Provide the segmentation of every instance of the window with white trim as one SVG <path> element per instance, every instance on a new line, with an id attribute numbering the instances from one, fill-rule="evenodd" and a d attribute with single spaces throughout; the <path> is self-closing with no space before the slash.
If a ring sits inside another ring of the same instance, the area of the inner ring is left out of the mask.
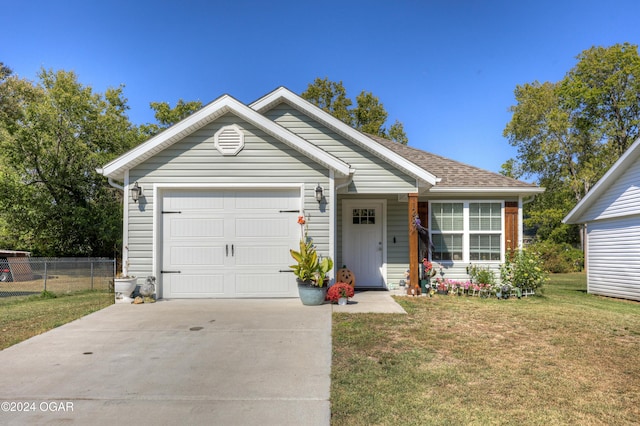
<path id="1" fill-rule="evenodd" d="M 430 207 L 430 229 L 432 245 L 432 260 L 439 261 L 501 261 L 502 253 L 503 229 L 503 202 L 488 201 L 484 202 L 431 202 Z"/>
<path id="2" fill-rule="evenodd" d="M 470 261 L 501 261 L 502 224 L 502 203 L 496 202 L 474 202 L 469 204 L 469 257 Z"/>
<path id="3" fill-rule="evenodd" d="M 463 256 L 464 216 L 464 207 L 463 203 L 431 203 L 431 225 L 433 246 L 432 251 L 432 260 L 462 260 Z"/>

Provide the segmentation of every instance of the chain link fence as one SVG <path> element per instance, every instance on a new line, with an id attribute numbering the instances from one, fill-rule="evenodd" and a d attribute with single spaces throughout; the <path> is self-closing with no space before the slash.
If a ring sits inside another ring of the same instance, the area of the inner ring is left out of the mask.
<path id="1" fill-rule="evenodd" d="M 38 294 L 47 291 L 55 293 L 70 293 L 87 290 L 113 291 L 113 282 L 115 271 L 115 260 L 104 258 L 48 258 L 26 257 L 9 257 L 0 259 L 0 298 Z"/>

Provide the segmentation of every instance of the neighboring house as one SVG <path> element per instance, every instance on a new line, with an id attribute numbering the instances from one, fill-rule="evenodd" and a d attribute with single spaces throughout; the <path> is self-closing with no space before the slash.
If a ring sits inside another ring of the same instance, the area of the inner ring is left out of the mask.
<path id="1" fill-rule="evenodd" d="M 114 186 L 125 188 L 123 260 L 130 274 L 157 276 L 159 298 L 219 297 L 297 297 L 297 285 L 289 267 L 293 262 L 288 249 L 296 247 L 304 232 L 313 239 L 321 255 L 333 257 L 336 269 L 346 264 L 356 275 L 357 288 L 381 288 L 404 279 L 407 269 L 416 280 L 420 255 L 413 219 L 416 214 L 429 229 L 433 245 L 432 259 L 446 268 L 446 278 L 466 277 L 465 268 L 473 260 L 497 268 L 504 259 L 506 247 L 517 247 L 522 238 L 522 204 L 543 189 L 539 187 L 356 131 L 285 88 L 279 88 L 248 106 L 225 94 L 182 121 L 99 169 Z M 136 185 L 143 190 L 137 203 L 129 194 Z M 301 214 L 307 219 L 304 229 L 297 222 Z"/>
<path id="2" fill-rule="evenodd" d="M 640 139 L 638 139 L 618 160 L 576 206 L 562 221 L 566 224 L 586 224 L 585 250 L 585 262 L 587 273 L 588 293 L 613 297 L 640 300 Z"/>

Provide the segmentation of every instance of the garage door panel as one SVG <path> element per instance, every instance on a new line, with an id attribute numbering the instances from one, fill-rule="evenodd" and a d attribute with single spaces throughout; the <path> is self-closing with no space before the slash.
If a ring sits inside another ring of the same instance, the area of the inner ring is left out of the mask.
<path id="1" fill-rule="evenodd" d="M 285 269 L 294 261 L 291 257 L 289 252 L 290 246 L 285 243 L 280 245 L 265 245 L 239 246 L 235 248 L 235 266 L 247 268 L 254 266 L 259 266 L 263 268 L 268 267 L 275 271 Z"/>
<path id="2" fill-rule="evenodd" d="M 244 237 L 259 238 L 267 237 L 272 238 L 290 239 L 291 227 L 290 218 L 284 217 L 278 217 L 276 218 L 241 218 L 235 219 L 235 236 L 240 238 Z"/>
<path id="3" fill-rule="evenodd" d="M 225 208 L 225 193 L 218 191 L 215 192 L 211 191 L 181 191 L 177 192 L 172 192 L 166 195 L 164 199 L 164 210 L 190 210 L 194 211 L 211 210 L 223 211 Z"/>
<path id="4" fill-rule="evenodd" d="M 170 220 L 171 238 L 211 238 L 213 237 L 224 238 L 224 218 L 215 219 L 195 218 L 182 218 L 178 219 L 172 218 Z"/>
<path id="5" fill-rule="evenodd" d="M 250 211 L 257 212 L 255 211 L 270 213 L 273 211 L 277 212 L 284 209 L 296 209 L 299 203 L 299 196 L 296 191 L 290 190 L 268 190 L 264 191 L 242 191 L 236 192 L 232 200 L 234 210 L 239 212 Z"/>
<path id="6" fill-rule="evenodd" d="M 192 267 L 199 266 L 208 269 L 217 266 L 221 267 L 224 266 L 225 260 L 225 252 L 222 247 L 192 246 L 179 246 L 173 245 L 170 250 L 171 266 L 176 266 L 187 265 Z"/>
<path id="7" fill-rule="evenodd" d="M 169 292 L 172 297 L 207 297 L 224 296 L 225 283 L 224 274 L 208 274 L 197 275 L 199 274 L 171 274 L 169 279 L 170 283 L 170 287 Z"/>

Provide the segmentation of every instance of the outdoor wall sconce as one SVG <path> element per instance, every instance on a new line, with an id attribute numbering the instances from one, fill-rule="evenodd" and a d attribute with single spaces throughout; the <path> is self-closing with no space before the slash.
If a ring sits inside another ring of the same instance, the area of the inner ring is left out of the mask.
<path id="1" fill-rule="evenodd" d="M 315 190 L 315 197 L 316 201 L 320 203 L 322 201 L 323 197 L 323 189 L 318 183 L 318 185 Z"/>
<path id="2" fill-rule="evenodd" d="M 143 191 L 142 187 L 138 185 L 138 182 L 136 181 L 131 189 L 130 188 L 132 200 L 136 203 L 137 203 Z"/>

